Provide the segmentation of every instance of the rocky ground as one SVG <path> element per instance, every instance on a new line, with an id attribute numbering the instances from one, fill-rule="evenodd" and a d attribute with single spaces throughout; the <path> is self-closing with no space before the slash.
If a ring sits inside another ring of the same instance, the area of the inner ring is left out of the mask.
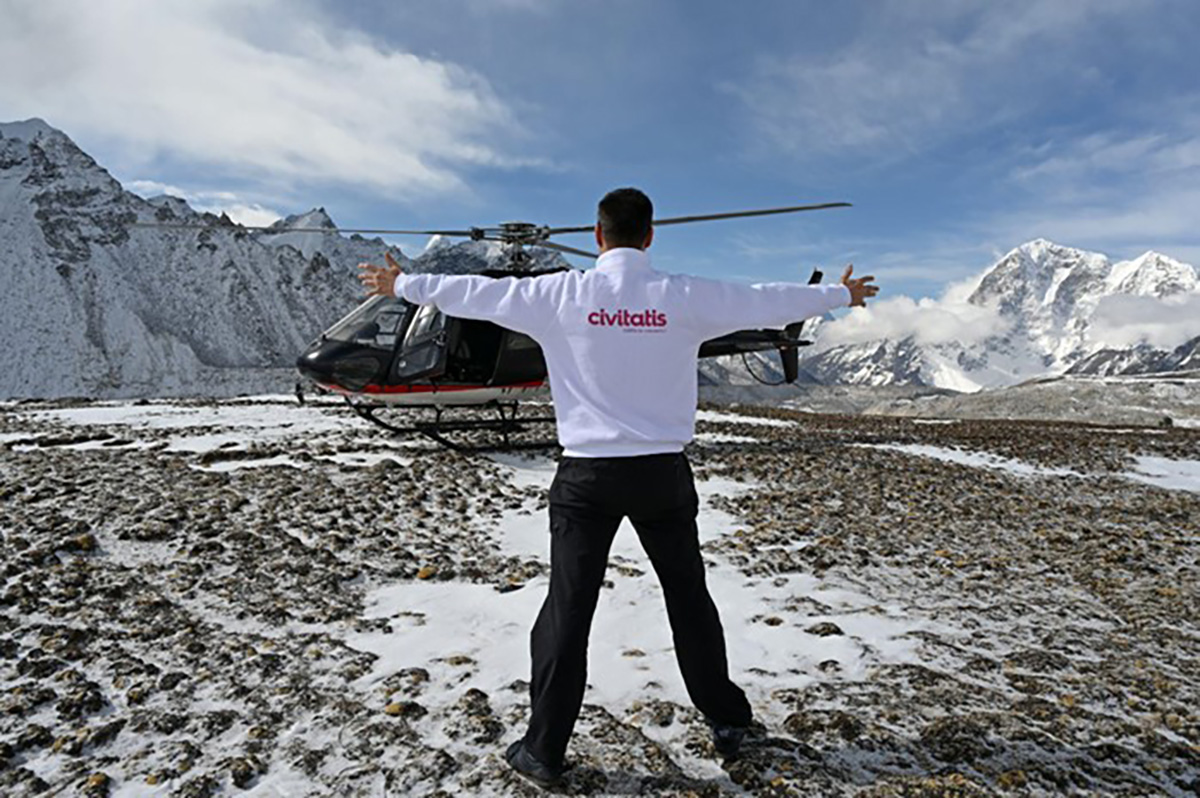
<path id="1" fill-rule="evenodd" d="M 759 720 L 740 760 L 720 763 L 675 674 L 650 569 L 628 540 L 615 553 L 593 640 L 591 689 L 570 751 L 569 794 L 819 796 L 1194 795 L 1200 792 L 1200 486 L 1200 429 L 1101 428 L 1067 423 L 924 420 L 709 408 L 690 453 L 700 481 L 712 584 L 725 616 L 735 677 L 746 686 Z M 0 405 L 0 789 L 3 795 L 534 795 L 539 791 L 509 773 L 498 754 L 521 733 L 527 713 L 525 635 L 545 589 L 543 506 L 554 453 L 498 456 L 464 454 L 378 435 L 334 405 L 300 408 L 283 401 Z"/>
<path id="2" fill-rule="evenodd" d="M 1200 371 L 1189 371 L 1143 375 L 1098 377 L 1077 375 L 1051 376 L 973 393 L 961 393 L 945 389 L 917 386 L 827 385 L 799 384 L 767 387 L 743 384 L 701 386 L 701 396 L 715 402 L 734 402 L 758 406 L 782 406 L 806 412 L 826 414 L 859 414 L 924 418 L 999 419 L 1037 421 L 1078 420 L 1113 426 L 1177 426 L 1200 429 Z"/>
<path id="3" fill-rule="evenodd" d="M 852 409 L 874 414 L 974 419 L 996 418 L 1034 420 L 1077 419 L 1110 425 L 1165 426 L 1200 428 L 1200 371 L 1193 371 L 1143 375 L 1099 377 L 1070 375 L 1035 379 L 1016 385 L 968 394 L 914 392 L 908 396 L 886 393 L 874 404 L 862 404 Z M 816 392 L 820 395 L 836 394 L 837 389 L 829 388 Z"/>

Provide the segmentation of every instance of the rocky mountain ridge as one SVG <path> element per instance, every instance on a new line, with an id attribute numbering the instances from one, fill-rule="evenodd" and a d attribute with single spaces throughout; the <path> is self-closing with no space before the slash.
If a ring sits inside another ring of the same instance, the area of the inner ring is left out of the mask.
<path id="1" fill-rule="evenodd" d="M 272 390 L 287 384 L 295 357 L 306 343 L 363 300 L 355 268 L 360 261 L 379 261 L 388 250 L 412 272 L 469 272 L 495 265 L 503 254 L 487 242 L 440 243 L 413 260 L 381 239 L 339 235 L 323 207 L 280 220 L 270 231 L 248 231 L 226 218 L 196 212 L 181 198 L 162 196 L 146 199 L 129 192 L 65 134 L 38 119 L 0 125 L 0 269 L 5 289 L 0 299 L 0 333 L 7 344 L 0 353 L 0 398 L 83 396 L 97 398 L 176 395 L 225 395 Z M 566 265 L 556 252 L 537 255 L 542 265 Z M 149 225 L 208 225 L 203 231 Z M 328 228 L 328 232 L 293 232 L 294 228 Z"/>
<path id="2" fill-rule="evenodd" d="M 1126 376 L 1195 371 L 1200 372 L 1200 335 L 1172 349 L 1168 350 L 1143 343 L 1128 349 L 1105 348 L 1095 352 L 1072 366 L 1066 373 L 1070 375 L 1111 376 Z"/>

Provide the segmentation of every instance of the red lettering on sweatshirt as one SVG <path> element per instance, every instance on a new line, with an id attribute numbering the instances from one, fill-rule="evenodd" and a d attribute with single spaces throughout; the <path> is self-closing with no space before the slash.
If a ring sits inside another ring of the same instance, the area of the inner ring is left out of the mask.
<path id="1" fill-rule="evenodd" d="M 668 320 L 666 314 L 655 309 L 647 309 L 634 312 L 627 309 L 619 309 L 611 312 L 603 308 L 588 314 L 587 321 L 591 326 L 630 328 L 664 328 L 668 326 Z"/>

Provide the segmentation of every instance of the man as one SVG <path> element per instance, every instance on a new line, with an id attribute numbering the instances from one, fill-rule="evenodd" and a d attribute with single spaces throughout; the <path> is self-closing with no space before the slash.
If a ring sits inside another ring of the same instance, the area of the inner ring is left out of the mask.
<path id="1" fill-rule="evenodd" d="M 651 201 L 640 190 L 627 188 L 612 191 L 600 201 L 595 236 L 601 253 L 593 270 L 561 272 L 532 278 L 402 274 L 390 256 L 388 268 L 362 264 L 360 278 L 373 294 L 399 295 L 416 304 L 432 303 L 451 316 L 487 320 L 527 334 L 539 343 L 545 355 L 563 455 L 550 491 L 551 571 L 549 592 L 531 633 L 531 715 L 526 735 L 509 747 L 505 758 L 516 771 L 544 787 L 560 780 L 566 746 L 581 706 L 586 682 L 587 641 L 612 541 L 621 519 L 629 517 L 662 585 L 678 661 L 690 699 L 712 725 L 714 746 L 723 756 L 735 756 L 753 713 L 744 693 L 729 680 L 724 637 L 716 607 L 707 590 L 696 525 L 698 499 L 683 448 L 693 438 L 697 399 L 697 358 L 700 342 L 743 328 L 778 328 L 844 305 L 861 306 L 878 291 L 870 276 L 855 280 L 848 265 L 840 285 L 769 284 L 752 286 L 653 271 L 646 252 L 653 239 Z"/>

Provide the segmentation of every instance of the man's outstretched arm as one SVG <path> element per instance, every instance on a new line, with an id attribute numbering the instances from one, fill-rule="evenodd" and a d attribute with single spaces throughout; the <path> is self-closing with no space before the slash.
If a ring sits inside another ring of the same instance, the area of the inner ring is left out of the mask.
<path id="1" fill-rule="evenodd" d="M 363 263 L 359 265 L 359 278 L 371 295 L 400 296 L 417 305 L 432 304 L 450 316 L 491 321 L 520 332 L 535 335 L 544 329 L 553 310 L 544 296 L 545 278 L 494 278 L 477 275 L 404 275 L 400 266 L 388 253 L 386 267 Z"/>
<path id="2" fill-rule="evenodd" d="M 686 278 L 684 286 L 688 307 L 695 326 L 704 336 L 715 336 L 750 328 L 778 328 L 822 314 L 839 307 L 865 306 L 866 300 L 878 294 L 878 286 L 873 284 L 874 277 L 853 278 L 853 267 L 848 265 L 839 284 L 823 285 L 805 285 L 793 283 L 773 283 L 750 285 L 698 278 Z"/>

